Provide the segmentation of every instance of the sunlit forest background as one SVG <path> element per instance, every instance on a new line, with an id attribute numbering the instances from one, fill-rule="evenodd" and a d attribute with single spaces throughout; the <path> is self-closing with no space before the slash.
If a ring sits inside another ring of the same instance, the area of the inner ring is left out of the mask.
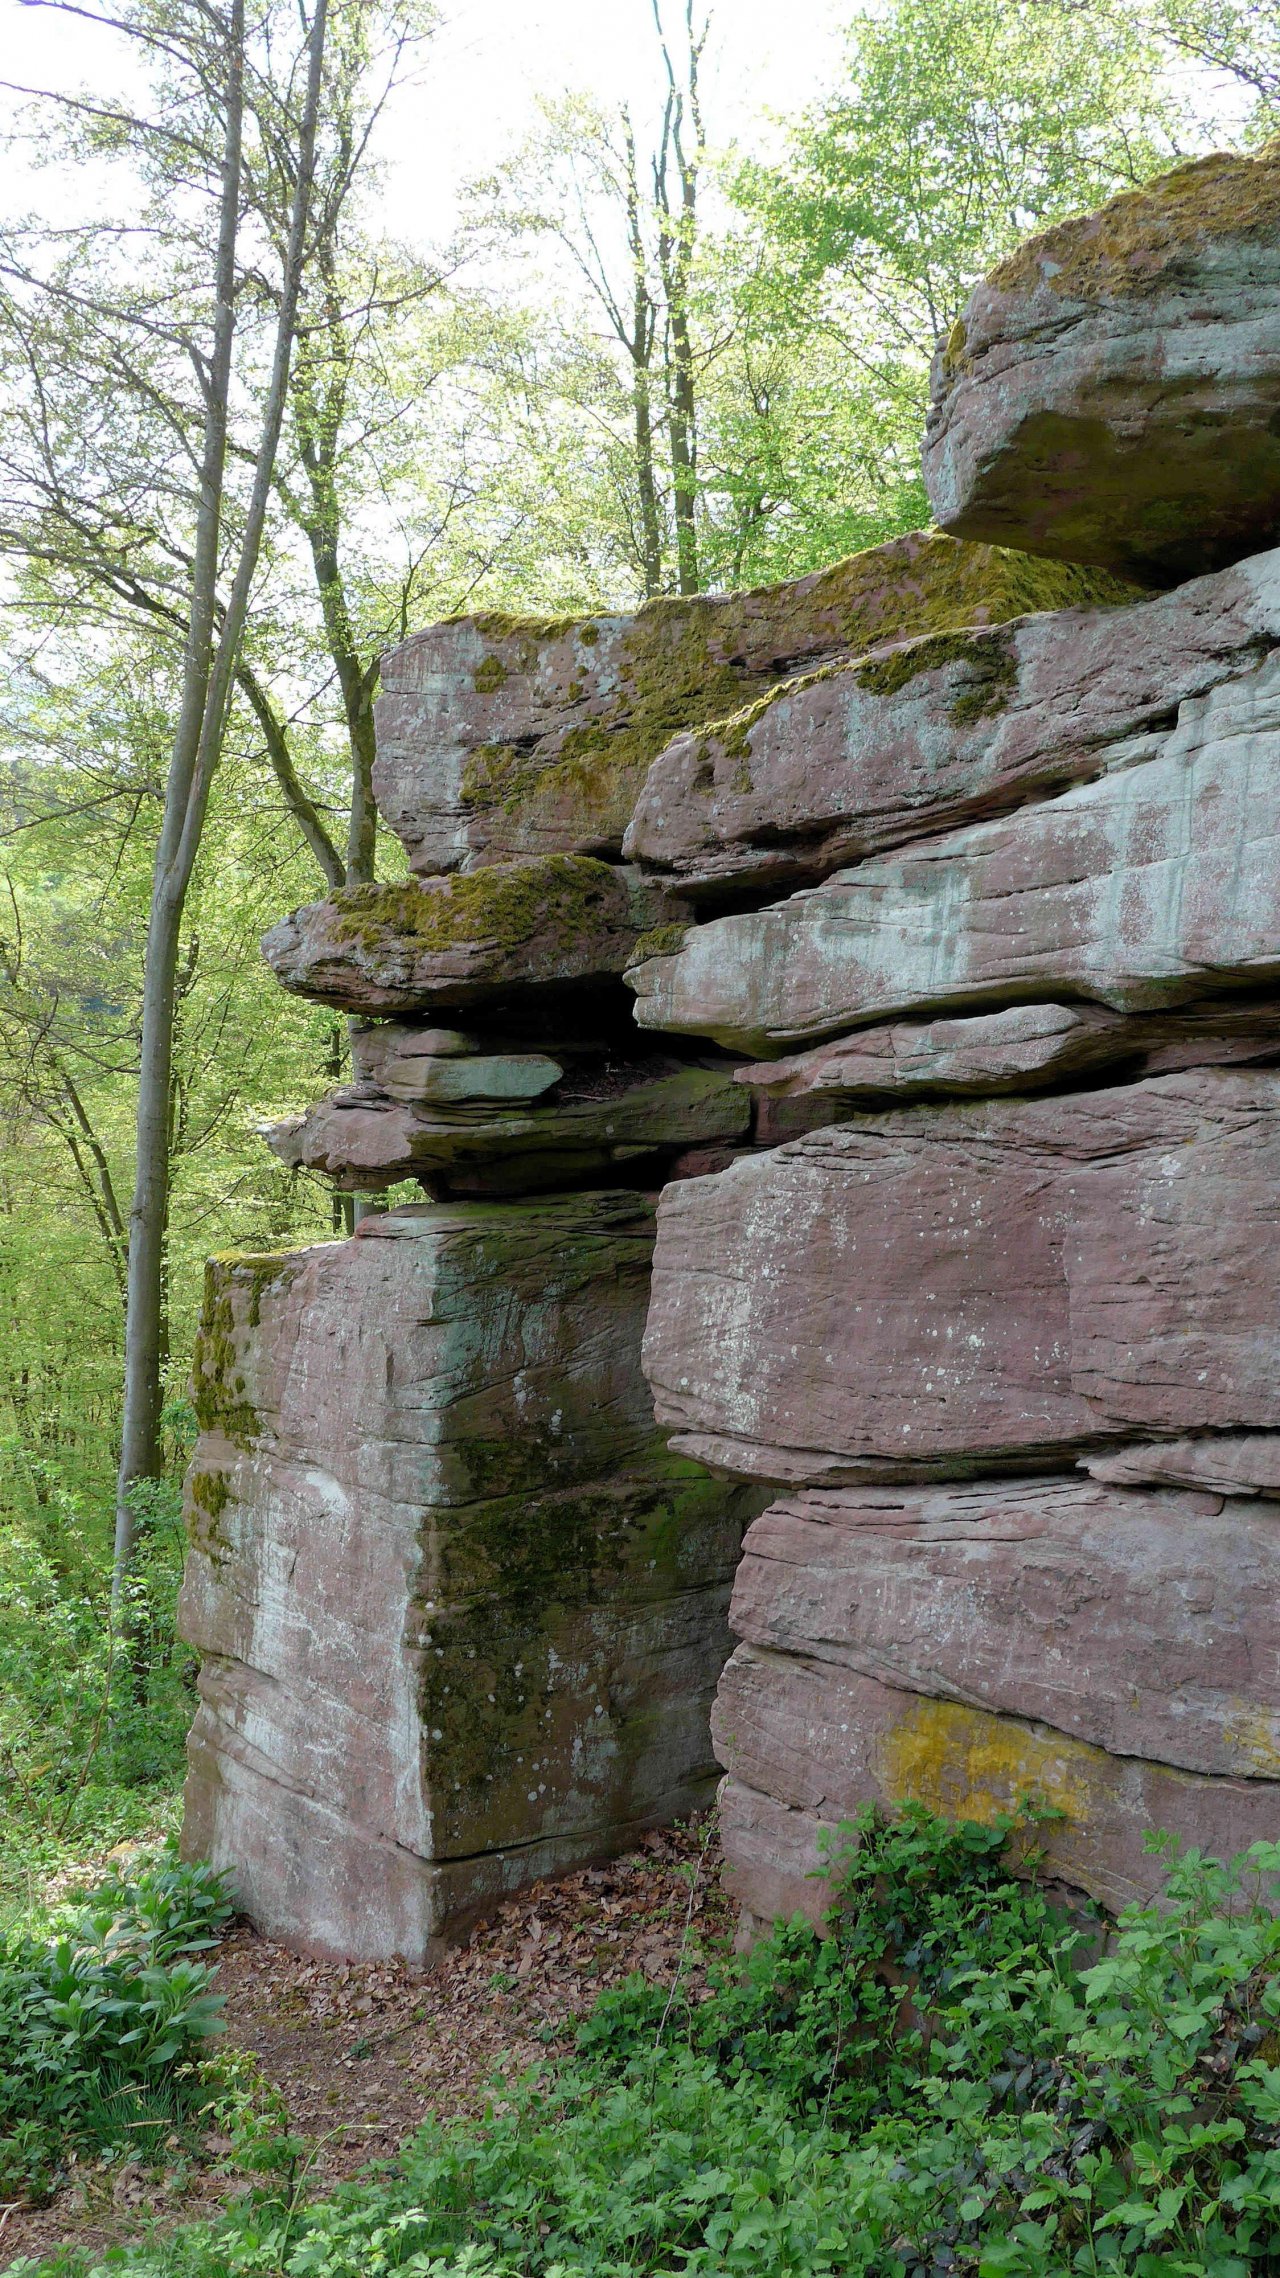
<path id="1" fill-rule="evenodd" d="M 1280 127 L 1280 17 L 1242 0 L 886 0 L 851 14 L 838 74 L 815 103 L 752 141 L 725 132 L 717 91 L 736 38 L 733 0 L 704 20 L 671 1 L 651 40 L 652 79 L 627 110 L 576 90 L 546 93 L 533 131 L 465 195 L 438 245 L 402 244 L 385 228 L 379 126 L 389 101 L 430 101 L 433 13 L 424 0 L 335 0 L 313 250 L 280 454 L 225 747 L 185 921 L 170 1129 L 164 1480 L 146 1498 L 126 1637 L 108 1610 L 142 958 L 151 872 L 181 661 L 203 321 L 212 208 L 203 188 L 216 122 L 174 77 L 167 43 L 183 0 L 125 0 L 120 85 L 78 88 L 71 38 L 64 86 L 13 101 L 0 247 L 0 740 L 0 1118 L 0 1789 L 9 1817 L 0 1901 L 14 1905 L 71 1829 L 106 1844 L 172 1808 L 192 1675 L 172 1627 L 181 1545 L 179 1482 L 194 1423 L 185 1392 L 205 1255 L 231 1246 L 276 1247 L 341 1234 L 351 1204 L 276 1163 L 259 1128 L 331 1086 L 346 1064 L 343 1024 L 279 991 L 259 958 L 258 937 L 283 910 L 347 879 L 397 875 L 400 859 L 366 800 L 379 654 L 412 630 L 453 611 L 631 609 L 646 597 L 787 579 L 928 521 L 918 453 L 931 357 L 982 272 L 1028 234 L 1207 149 L 1255 147 Z M 292 33 L 285 0 L 262 0 L 249 98 L 246 241 L 265 250 L 243 269 L 237 419 L 253 434 L 272 312 L 269 253 L 283 231 L 283 101 L 273 59 Z"/>

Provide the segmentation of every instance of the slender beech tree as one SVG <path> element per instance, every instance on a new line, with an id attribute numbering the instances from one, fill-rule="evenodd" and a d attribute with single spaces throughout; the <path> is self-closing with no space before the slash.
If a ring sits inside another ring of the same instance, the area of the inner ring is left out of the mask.
<path id="1" fill-rule="evenodd" d="M 232 0 L 218 27 L 225 65 L 222 102 L 224 135 L 214 274 L 214 328 L 202 376 L 205 412 L 181 693 L 156 851 L 143 983 L 135 1183 L 130 1213 L 124 1399 L 117 1497 L 114 1584 L 118 1596 L 126 1583 L 135 1534 L 133 1488 L 159 1472 L 164 1253 L 168 1209 L 170 1085 L 183 910 L 202 833 L 212 778 L 220 755 L 238 657 L 270 496 L 285 407 L 310 207 L 324 56 L 326 0 L 314 0 L 307 42 L 306 88 L 297 155 L 293 209 L 251 488 L 225 607 L 218 609 L 236 317 L 237 243 L 242 201 L 245 52 L 244 0 Z"/>

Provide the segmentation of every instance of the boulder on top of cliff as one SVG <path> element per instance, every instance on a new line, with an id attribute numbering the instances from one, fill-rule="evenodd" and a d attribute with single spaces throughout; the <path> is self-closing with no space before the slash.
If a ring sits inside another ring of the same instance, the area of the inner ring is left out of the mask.
<path id="1" fill-rule="evenodd" d="M 339 889 L 328 901 L 300 908 L 267 932 L 262 949 L 278 980 L 292 992 L 357 1012 L 382 1013 L 469 1007 L 521 999 L 536 989 L 556 989 L 620 975 L 647 929 L 660 928 L 679 913 L 679 904 L 629 871 L 589 858 L 560 855 L 514 862 L 469 875 Z"/>
<path id="2" fill-rule="evenodd" d="M 374 785 L 380 811 L 405 844 L 414 871 L 427 875 L 550 852 L 616 856 L 650 763 L 683 728 L 733 713 L 794 671 L 930 631 L 1002 622 L 1028 610 L 1062 608 L 1120 590 L 1085 572 L 929 532 L 906 535 L 801 579 L 741 594 L 654 599 L 634 614 L 539 620 L 483 612 L 430 627 L 389 653 L 382 664 Z"/>
<path id="3" fill-rule="evenodd" d="M 182 1632 L 200 1651 L 199 1706 L 190 1740 L 184 1847 L 233 1873 L 239 1903 L 269 1935 L 332 1955 L 429 1959 L 438 1943 L 526 1882 L 620 1847 L 711 1794 L 710 1697 L 729 1646 L 725 1609 L 744 1522 L 760 1505 L 666 1451 L 638 1364 L 652 1242 L 652 1209 L 639 1195 L 615 1191 L 522 1203 L 429 1205 L 366 1220 L 358 1238 L 285 1255 L 215 1259 L 193 1365 L 201 1435 L 186 1492 L 191 1541 L 181 1603 Z"/>
<path id="4" fill-rule="evenodd" d="M 893 1108 L 866 1114 L 737 1163 L 722 1175 L 670 1187 L 662 1199 L 645 1361 L 659 1419 L 686 1453 L 744 1474 L 787 1482 L 944 1475 L 1075 1454 L 1134 1437 L 1280 1429 L 1280 1337 L 1270 1267 L 1280 1155 L 1280 1073 L 1207 1069 L 1090 1093 Z"/>
<path id="5" fill-rule="evenodd" d="M 1150 585 L 1173 585 L 1275 543 L 1280 533 L 1280 141 L 1252 157 L 1218 155 L 1188 164 L 1086 216 L 1066 221 L 1020 248 L 977 287 L 935 363 L 924 455 L 925 480 L 937 521 L 955 534 L 1103 567 Z"/>
<path id="6" fill-rule="evenodd" d="M 1280 657 L 1276 655 L 1181 706 L 1177 724 L 1110 747 L 1097 778 L 1001 819 L 950 832 L 899 858 L 867 861 L 781 903 L 692 927 L 674 949 L 631 970 L 640 1026 L 704 1036 L 763 1057 L 894 1016 L 1080 997 L 1125 1012 L 1177 1006 L 1215 991 L 1262 985 L 1280 973 Z"/>
<path id="7" fill-rule="evenodd" d="M 552 1099 L 525 1099 L 500 1091 L 497 1073 L 489 1097 L 465 1099 L 429 1088 L 421 1070 L 392 1089 L 402 1068 L 416 1063 L 407 1055 L 391 1060 L 384 1090 L 368 1083 L 344 1087 L 297 1118 L 276 1125 L 267 1138 L 284 1163 L 320 1171 L 344 1187 L 376 1190 L 411 1177 L 455 1195 L 501 1195 L 541 1191 L 602 1178 L 621 1165 L 681 1154 L 690 1147 L 747 1138 L 752 1118 L 751 1095 L 735 1083 L 730 1065 L 694 1066 L 657 1055 L 631 1063 L 586 1063 L 564 1078 Z M 503 1068 L 502 1060 L 486 1057 L 442 1063 L 453 1068 Z"/>
<path id="8" fill-rule="evenodd" d="M 695 898 L 730 900 L 735 892 L 817 881 L 841 865 L 1004 809 L 1096 773 L 1113 747 L 1169 718 L 1171 708 L 1250 668 L 1280 637 L 1280 553 L 1272 552 L 1211 579 L 1126 607 L 1063 608 L 989 629 L 944 631 L 782 686 L 730 719 L 676 737 L 650 769 L 624 843 L 629 856 L 663 872 Z"/>

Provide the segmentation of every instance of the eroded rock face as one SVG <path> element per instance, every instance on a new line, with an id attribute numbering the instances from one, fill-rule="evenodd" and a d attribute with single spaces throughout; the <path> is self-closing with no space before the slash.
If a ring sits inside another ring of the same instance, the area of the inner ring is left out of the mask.
<path id="1" fill-rule="evenodd" d="M 1035 1794 L 1062 1814 L 1042 1827 L 1050 1871 L 1114 1907 L 1151 1894 L 1160 1879 L 1159 1862 L 1143 1855 L 1143 1834 L 1158 1827 L 1227 1856 L 1272 1833 L 1280 1803 L 1280 1655 L 1274 1634 L 1280 1511 L 1207 1493 L 1135 1492 L 1076 1481 L 1031 1479 L 938 1487 L 805 1492 L 776 1502 L 749 1531 L 730 1616 L 741 1643 L 726 1673 L 716 1710 L 717 1745 L 729 1772 L 722 1817 L 732 1883 L 753 1915 L 821 1911 L 824 1886 L 804 1880 L 819 1864 L 818 1837 L 867 1803 L 911 1801 L 981 1822 Z"/>
<path id="2" fill-rule="evenodd" d="M 1269 1262 L 1280 1151 L 1280 1074 L 1213 1069 L 1041 1101 L 978 1101 L 863 1114 L 709 1178 L 670 1188 L 662 1199 L 645 1362 L 660 1417 L 684 1451 L 750 1476 L 786 1481 L 919 1475 L 1070 1457 L 1112 1439 L 1280 1428 L 1280 1341 Z"/>
<path id="3" fill-rule="evenodd" d="M 1040 1724 L 1115 1755 L 1151 1758 L 1183 1770 L 1234 1778 L 1280 1779 L 1280 1513 L 1257 1500 L 1226 1499 L 1220 1492 L 1132 1491 L 1079 1477 L 921 1487 L 806 1490 L 773 1504 L 749 1532 L 730 1613 L 736 1635 L 757 1648 L 838 1666 L 903 1690 Z"/>
<path id="4" fill-rule="evenodd" d="M 752 1102 L 728 1065 L 698 1068 L 660 1057 L 623 1067 L 589 1069 L 564 1081 L 553 1098 L 534 1102 L 461 1100 L 454 1104 L 434 1090 L 408 1091 L 409 1075 L 398 1089 L 357 1086 L 341 1089 L 301 1117 L 274 1127 L 269 1142 L 284 1163 L 322 1171 L 344 1187 L 376 1189 L 406 1178 L 443 1181 L 451 1194 L 514 1194 L 570 1185 L 649 1158 L 655 1180 L 668 1174 L 662 1164 L 693 1146 L 746 1138 L 752 1121 Z M 487 1063 L 452 1059 L 444 1065 L 462 1069 Z M 393 1077 L 407 1065 L 404 1056 L 392 1066 Z"/>
<path id="5" fill-rule="evenodd" d="M 1271 553 L 1137 606 L 1058 610 L 987 630 L 940 633 L 787 685 L 728 723 L 700 727 L 674 740 L 649 771 L 625 844 L 629 856 L 664 872 L 702 902 L 821 878 L 841 865 L 1091 778 L 1136 736 L 1168 725 L 1174 708 L 1251 669 L 1280 641 L 1280 554 Z"/>
<path id="6" fill-rule="evenodd" d="M 909 1096 L 1001 1096 L 1084 1079 L 1093 1071 L 1122 1067 L 1129 1076 L 1173 1072 L 1201 1065 L 1225 1065 L 1274 1060 L 1280 1052 L 1280 1002 L 1251 994 L 1237 1001 L 1229 996 L 1150 1016 L 1121 1015 L 1096 1007 L 1047 1003 L 1015 1006 L 1000 1012 L 932 1021 L 908 1021 L 867 1028 L 801 1054 L 737 1068 L 735 1078 L 773 1111 L 830 1100 L 838 1116 L 840 1106 Z M 800 1134 L 800 1126 L 777 1131 L 779 1140 Z"/>
<path id="7" fill-rule="evenodd" d="M 976 289 L 935 367 L 924 457 L 926 483 L 938 523 L 957 534 L 1102 566 L 1153 585 L 1172 585 L 1274 543 L 1280 527 L 1280 148 L 1275 142 L 1254 159 L 1220 154 L 1189 165 L 1029 242 Z"/>
<path id="8" fill-rule="evenodd" d="M 1223 1433 L 1207 1437 L 1154 1442 L 1088 1454 L 1080 1459 L 1081 1467 L 1097 1480 L 1116 1485 L 1131 1486 L 1149 1483 L 1200 1488 L 1210 1492 L 1233 1496 L 1254 1495 L 1280 1500 L 1280 1435 L 1258 1433 Z"/>
<path id="9" fill-rule="evenodd" d="M 516 1004 L 535 990 L 547 992 L 620 975 L 645 931 L 669 923 L 682 907 L 628 870 L 586 858 L 557 855 L 489 869 L 475 876 L 435 879 L 403 885 L 359 885 L 291 913 L 265 936 L 262 949 L 278 980 L 292 992 L 359 1013 L 388 1013 Z"/>
<path id="10" fill-rule="evenodd" d="M 1280 843 L 1273 817 L 1280 809 L 1280 657 L 1275 656 L 1180 707 L 1176 726 L 1112 749 L 1098 778 L 999 820 L 943 835 L 899 859 L 870 861 L 786 902 L 692 928 L 675 954 L 641 962 L 631 974 L 640 1025 L 699 1035 L 763 1056 L 895 1015 L 1058 997 L 1063 991 L 1124 1012 L 1179 1005 L 1224 985 L 1260 985 L 1280 975 Z"/>
<path id="11" fill-rule="evenodd" d="M 1026 610 L 1061 608 L 1099 598 L 1099 581 L 1086 572 L 983 546 L 968 546 L 933 532 L 907 535 L 804 578 L 754 592 L 651 601 L 635 615 L 528 621 L 486 612 L 433 626 L 390 653 L 383 663 L 374 786 L 380 811 L 405 843 L 413 870 L 425 875 L 552 852 L 616 858 L 648 767 L 674 736 L 692 724 L 726 717 L 793 672 L 922 633 L 1002 622 Z"/>
<path id="12" fill-rule="evenodd" d="M 194 1369 L 202 1434 L 187 1491 L 192 1544 L 182 1598 L 181 1627 L 203 1658 L 184 1826 L 185 1849 L 233 1870 L 241 1904 L 267 1933 L 323 1953 L 424 1957 L 479 1910 L 530 1879 L 624 1844 L 638 1828 L 691 1807 L 709 1793 L 708 1705 L 729 1644 L 723 1614 L 749 1502 L 664 1448 L 638 1366 L 652 1236 L 651 1211 L 637 1195 L 611 1192 L 520 1204 L 427 1206 L 367 1221 L 357 1239 L 272 1258 L 214 1261 Z"/>
<path id="13" fill-rule="evenodd" d="M 1188 1774 L 1148 1759 L 1113 1756 L 1047 1728 L 960 1704 L 921 1697 L 829 1665 L 740 1646 L 725 1671 L 713 1716 L 719 1754 L 734 1765 L 719 1795 L 721 1835 L 729 1865 L 728 1885 L 758 1923 L 802 1913 L 816 1920 L 831 1902 L 824 1882 L 811 1879 L 823 1864 L 819 1843 L 872 1799 L 890 1807 L 907 1797 L 947 1817 L 988 1822 L 1000 1812 L 1017 1817 L 1029 1795 L 1045 1797 L 1065 1815 L 1040 1830 L 1049 1874 L 1115 1908 L 1151 1898 L 1164 1879 L 1165 1863 L 1143 1851 L 1149 1831 L 1180 1831 L 1215 1858 L 1231 1858 L 1259 1839 L 1273 1840 L 1277 1799 L 1274 1782 Z"/>

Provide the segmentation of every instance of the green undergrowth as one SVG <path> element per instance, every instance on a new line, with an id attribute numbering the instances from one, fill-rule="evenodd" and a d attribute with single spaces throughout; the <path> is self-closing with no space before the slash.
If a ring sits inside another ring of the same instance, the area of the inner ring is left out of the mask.
<path id="1" fill-rule="evenodd" d="M 1170 1857 L 1162 1903 L 1128 1911 L 1116 1926 L 1068 1920 L 1037 1882 L 1024 1834 L 1011 1872 L 1008 1827 L 952 1826 L 911 1807 L 892 1820 L 865 1814 L 831 1862 L 835 1898 L 826 1938 L 799 1920 L 778 1928 L 744 1963 L 722 1962 L 700 2001 L 635 1978 L 600 1998 L 571 2054 L 497 2093 L 484 2121 L 433 2124 L 392 2162 L 321 2201 L 307 2201 L 304 2176 L 265 2184 L 222 2219 L 94 2261 L 76 2254 L 39 2266 L 43 2278 L 121 2269 L 139 2278 L 384 2278 L 660 2278 L 717 2273 L 1004 2278 L 1130 2272 L 1134 2278 L 1234 2278 L 1280 2270 L 1280 1928 L 1269 1907 L 1280 1892 L 1280 1845 L 1259 1845 L 1228 1869 L 1191 1854 Z"/>
<path id="2" fill-rule="evenodd" d="M 42 1929 L 12 1928 L 0 1938 L 0 2195 L 41 2196 L 78 2156 L 147 2157 L 193 2121 L 211 2093 L 199 2061 L 221 2021 L 208 1954 L 232 1911 L 224 1884 L 205 1867 L 180 1865 L 171 1855 L 136 1876 L 110 1875 L 80 1904 L 63 1906 Z"/>
<path id="3" fill-rule="evenodd" d="M 161 1840 L 176 1822 L 184 1768 L 184 1744 L 195 1703 L 195 1656 L 175 1638 L 174 1615 L 185 1547 L 180 1476 L 196 1422 L 184 1401 L 165 1410 L 172 1475 L 138 1484 L 131 1497 L 137 1529 L 136 1559 L 123 1605 L 112 1608 L 110 1566 L 113 1512 L 106 1492 L 89 1492 L 55 1462 L 0 1442 L 0 1489 L 14 1506 L 0 1517 L 0 1930 L 42 1921 L 50 1894 L 72 1873 L 80 1880 L 116 1848 Z M 23 1497 L 16 1491 L 32 1473 L 40 1494 Z"/>

